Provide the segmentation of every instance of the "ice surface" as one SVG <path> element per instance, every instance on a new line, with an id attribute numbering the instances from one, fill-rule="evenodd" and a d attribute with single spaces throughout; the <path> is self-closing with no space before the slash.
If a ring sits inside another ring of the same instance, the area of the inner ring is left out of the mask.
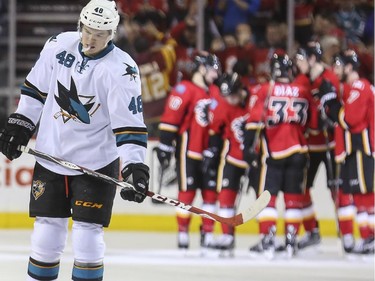
<path id="1" fill-rule="evenodd" d="M 296 257 L 289 259 L 282 254 L 277 255 L 273 260 L 269 260 L 262 256 L 251 256 L 247 248 L 258 241 L 258 237 L 251 235 L 238 235 L 236 241 L 236 248 L 233 257 L 218 257 L 218 252 L 210 252 L 202 256 L 199 246 L 199 238 L 197 233 L 191 234 L 191 249 L 185 252 L 176 249 L 176 233 L 130 232 L 105 231 L 105 237 L 107 248 L 105 262 L 104 280 L 119 281 L 248 281 L 365 281 L 374 280 L 374 256 L 343 256 L 337 239 L 324 237 L 320 247 L 300 252 Z M 30 238 L 31 230 L 0 230 L 0 281 L 17 281 L 26 279 L 27 264 L 30 247 Z M 70 239 L 61 260 L 59 280 L 70 280 L 73 257 L 70 241 Z"/>

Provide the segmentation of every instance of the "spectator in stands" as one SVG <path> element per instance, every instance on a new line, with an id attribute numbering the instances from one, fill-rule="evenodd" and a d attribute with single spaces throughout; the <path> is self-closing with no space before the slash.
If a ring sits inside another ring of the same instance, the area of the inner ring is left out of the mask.
<path id="1" fill-rule="evenodd" d="M 155 10 L 143 11 L 135 15 L 133 22 L 138 25 L 139 31 L 134 40 L 134 47 L 136 52 L 134 58 L 139 67 L 142 84 L 142 97 L 145 122 L 148 128 L 149 136 L 154 137 L 156 136 L 159 119 L 163 111 L 165 101 L 170 90 L 174 86 L 176 78 L 175 74 L 176 56 L 175 50 L 176 42 L 169 36 L 161 31 L 165 27 L 162 23 L 165 19 L 164 14 L 160 13 Z"/>
<path id="2" fill-rule="evenodd" d="M 365 16 L 354 4 L 355 0 L 340 0 L 342 1 L 337 1 L 339 6 L 337 11 L 334 14 L 337 22 L 340 27 L 344 29 L 346 35 L 346 39 L 349 44 L 354 44 L 360 42 L 362 37 L 364 33 L 365 21 Z"/>
<path id="3" fill-rule="evenodd" d="M 335 36 L 325 35 L 327 36 L 323 36 L 320 40 L 320 44 L 323 52 L 322 57 L 322 61 L 328 65 L 332 65 L 334 57 L 339 54 L 341 50 L 339 41 Z"/>
<path id="4" fill-rule="evenodd" d="M 254 74 L 256 78 L 258 83 L 262 83 L 266 82 L 269 77 L 270 69 L 270 60 L 272 56 L 275 52 L 280 54 L 285 53 L 286 45 L 285 47 L 286 37 L 286 24 L 273 21 L 267 24 L 266 28 L 265 41 L 258 44 L 255 50 L 254 55 L 254 60 L 253 64 L 254 68 Z"/>
<path id="5" fill-rule="evenodd" d="M 235 33 L 236 26 L 240 23 L 248 23 L 250 17 L 256 12 L 257 12 L 260 6 L 260 0 L 235 0 L 231 1 L 221 0 L 217 0 L 215 3 L 215 12 L 217 25 L 221 27 L 222 34 Z"/>
<path id="6" fill-rule="evenodd" d="M 335 36 L 339 41 L 340 46 L 342 46 L 347 43 L 346 42 L 345 37 L 345 33 L 342 28 L 340 28 L 337 24 L 336 20 L 332 12 L 324 11 L 318 13 L 314 15 L 313 30 L 313 40 L 319 41 L 321 37 L 328 35 L 331 36 Z"/>

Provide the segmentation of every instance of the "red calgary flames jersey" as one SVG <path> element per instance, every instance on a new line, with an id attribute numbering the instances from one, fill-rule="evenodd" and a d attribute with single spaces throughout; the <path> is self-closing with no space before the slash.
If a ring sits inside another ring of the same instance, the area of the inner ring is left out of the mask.
<path id="1" fill-rule="evenodd" d="M 265 125 L 262 141 L 262 146 L 263 152 L 274 158 L 284 158 L 294 153 L 301 152 L 307 152 L 307 141 L 304 134 L 308 126 L 316 130 L 318 121 L 314 103 L 311 95 L 306 88 L 299 84 L 292 83 L 288 84 L 280 83 L 276 82 L 273 87 L 271 83 L 264 84 L 250 97 L 250 111 L 251 113 L 246 125 L 246 129 L 258 129 L 261 123 Z"/>
<path id="2" fill-rule="evenodd" d="M 373 155 L 374 153 L 374 87 L 365 79 L 360 79 L 355 81 L 350 85 L 346 84 L 344 87 L 343 102 L 344 104 L 339 113 L 339 124 L 341 128 L 337 131 L 342 135 L 338 135 L 339 140 L 336 145 L 336 160 L 341 162 L 346 155 L 351 153 L 355 150 L 362 150 L 368 155 Z"/>
<path id="3" fill-rule="evenodd" d="M 304 75 L 300 75 L 295 79 L 295 83 L 303 84 L 306 88 L 307 86 L 312 95 L 319 90 L 319 88 L 324 79 L 328 81 L 339 91 L 340 83 L 336 75 L 329 69 L 325 69 L 320 76 L 315 79 L 314 81 L 310 82 L 308 78 Z M 322 131 L 318 132 L 318 133 L 314 132 L 314 134 L 309 134 L 308 141 L 309 151 L 314 152 L 321 152 L 327 150 L 327 146 L 326 141 L 324 135 Z M 329 147 L 331 148 L 335 147 L 333 134 L 329 133 Z M 315 110 L 319 111 L 318 110 L 318 106 L 319 102 L 318 100 L 314 100 L 315 104 Z M 318 111 L 316 114 L 319 115 Z"/>
<path id="4" fill-rule="evenodd" d="M 202 152 L 206 147 L 207 149 L 209 133 L 209 118 L 208 114 L 211 101 L 211 95 L 218 95 L 219 90 L 216 85 L 211 85 L 208 91 L 200 87 L 189 81 L 185 80 L 178 84 L 171 92 L 168 98 L 159 128 L 163 130 L 176 132 L 181 135 L 188 132 L 187 151 L 189 157 L 197 159 L 202 159 Z"/>
<path id="5" fill-rule="evenodd" d="M 224 139 L 228 140 L 229 144 L 229 149 L 226 157 L 229 162 L 234 165 L 241 167 L 245 167 L 247 166 L 245 161 L 243 161 L 243 135 L 245 123 L 249 116 L 249 110 L 246 105 L 249 103 L 245 100 L 244 105 L 231 105 L 225 101 L 225 99 L 221 97 L 213 100 L 211 107 L 212 109 L 212 119 L 210 125 L 210 129 L 213 133 L 222 135 Z"/>

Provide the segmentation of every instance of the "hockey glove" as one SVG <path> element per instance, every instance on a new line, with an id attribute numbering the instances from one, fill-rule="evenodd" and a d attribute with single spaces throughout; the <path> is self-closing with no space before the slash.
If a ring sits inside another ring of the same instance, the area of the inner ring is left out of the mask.
<path id="1" fill-rule="evenodd" d="M 17 113 L 14 113 L 9 116 L 4 128 L 0 132 L 0 147 L 1 151 L 9 160 L 13 160 L 19 157 L 22 152 L 18 150 L 18 146 L 27 144 L 34 133 L 36 128 L 35 124 L 31 120 L 25 116 Z"/>
<path id="2" fill-rule="evenodd" d="M 253 146 L 254 146 L 254 142 L 257 134 L 256 130 L 245 130 L 244 133 L 244 143 L 243 156 L 243 160 L 246 161 L 250 168 L 251 167 L 258 167 L 259 154 Z"/>
<path id="3" fill-rule="evenodd" d="M 324 120 L 327 117 L 333 121 L 336 122 L 338 119 L 338 113 L 341 107 L 341 103 L 337 100 L 337 96 L 335 87 L 328 81 L 327 80 L 323 80 L 319 88 L 317 95 L 320 101 L 321 108 L 322 112 L 321 117 L 325 122 L 330 121 L 328 120 Z"/>
<path id="4" fill-rule="evenodd" d="M 215 176 L 217 172 L 217 170 L 219 163 L 219 149 L 216 147 L 211 147 L 203 151 L 203 157 L 202 166 L 202 170 L 204 174 L 208 173 L 211 176 Z"/>
<path id="5" fill-rule="evenodd" d="M 121 173 L 124 181 L 131 181 L 135 187 L 135 190 L 123 188 L 120 193 L 122 199 L 129 201 L 133 201 L 139 203 L 143 202 L 146 197 L 147 192 L 149 187 L 149 167 L 142 163 L 131 163 L 124 168 Z M 129 177 L 132 176 L 132 181 Z"/>
<path id="6" fill-rule="evenodd" d="M 255 151 L 245 150 L 243 152 L 244 161 L 245 160 L 249 166 L 250 167 L 258 167 L 259 158 L 259 154 Z"/>
<path id="7" fill-rule="evenodd" d="M 164 144 L 159 144 L 159 146 L 156 151 L 157 151 L 157 156 L 161 166 L 164 169 L 168 167 L 169 167 L 171 158 L 172 156 L 172 152 L 174 152 L 174 147 L 169 146 Z"/>
<path id="8" fill-rule="evenodd" d="M 328 81 L 324 79 L 321 84 L 319 88 L 319 90 L 316 95 L 317 95 L 320 101 L 321 106 L 325 108 L 327 106 L 336 101 L 337 101 L 337 96 L 335 87 Z"/>

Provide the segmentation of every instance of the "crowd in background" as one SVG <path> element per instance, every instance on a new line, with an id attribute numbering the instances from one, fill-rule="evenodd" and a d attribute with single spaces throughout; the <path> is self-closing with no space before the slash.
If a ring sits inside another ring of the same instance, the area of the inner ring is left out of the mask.
<path id="1" fill-rule="evenodd" d="M 177 82 L 184 78 L 189 78 L 193 64 L 192 59 L 197 47 L 198 2 L 194 0 L 171 1 L 165 0 L 137 1 L 117 0 L 122 17 L 116 44 L 133 56 L 140 67 L 140 71 L 143 78 L 143 97 L 145 109 L 145 118 L 151 136 L 157 136 L 157 124 L 168 92 Z M 275 51 L 286 51 L 287 33 L 287 0 L 207 0 L 204 5 L 204 48 L 219 57 L 224 71 L 230 73 L 234 71 L 240 74 L 245 85 L 254 85 L 266 82 L 269 78 L 269 59 Z M 374 31 L 374 2 L 367 0 L 296 0 L 294 18 L 295 41 L 294 50 L 304 46 L 310 39 L 320 42 L 323 52 L 323 62 L 330 65 L 335 54 L 348 48 L 355 49 L 361 62 L 359 74 L 374 83 L 373 63 L 374 57 L 373 39 Z"/>

